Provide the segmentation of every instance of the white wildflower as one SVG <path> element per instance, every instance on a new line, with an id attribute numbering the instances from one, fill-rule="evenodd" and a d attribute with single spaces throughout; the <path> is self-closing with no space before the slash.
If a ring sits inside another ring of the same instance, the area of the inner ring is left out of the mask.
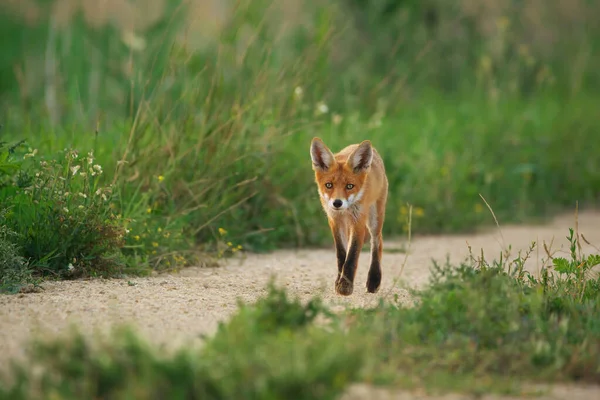
<path id="1" fill-rule="evenodd" d="M 377 128 L 381 126 L 382 125 L 382 121 L 381 118 L 377 117 L 372 119 L 369 121 L 368 126 L 371 128 Z"/>
<path id="2" fill-rule="evenodd" d="M 127 31 L 123 33 L 122 38 L 121 38 L 125 45 L 129 47 L 130 49 L 135 51 L 139 51 L 143 50 L 146 46 L 146 40 L 142 37 L 137 35 L 131 31 Z"/>
<path id="3" fill-rule="evenodd" d="M 78 165 L 74 165 L 76 166 L 71 167 L 71 171 L 73 176 L 75 176 L 81 167 Z"/>
<path id="4" fill-rule="evenodd" d="M 294 94 L 297 98 L 301 98 L 303 94 L 303 90 L 302 87 L 298 86 L 294 89 Z"/>
<path id="5" fill-rule="evenodd" d="M 35 148 L 32 152 L 30 148 L 30 153 L 28 153 L 24 155 L 24 159 L 28 158 L 33 157 L 37 154 L 38 150 L 36 149 Z"/>
<path id="6" fill-rule="evenodd" d="M 73 263 L 69 263 L 67 267 L 69 272 L 73 271 L 75 269 L 73 265 L 71 264 Z"/>
<path id="7" fill-rule="evenodd" d="M 63 210 L 66 214 L 67 213 L 69 212 L 68 208 L 64 207 Z"/>
<path id="8" fill-rule="evenodd" d="M 329 109 L 327 105 L 323 102 L 322 101 L 318 103 L 316 107 L 318 115 L 319 114 L 324 114 L 328 113 Z"/>

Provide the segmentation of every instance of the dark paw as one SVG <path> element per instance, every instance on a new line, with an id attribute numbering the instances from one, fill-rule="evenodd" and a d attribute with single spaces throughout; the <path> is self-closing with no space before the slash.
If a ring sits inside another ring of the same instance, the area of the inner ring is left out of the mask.
<path id="1" fill-rule="evenodd" d="M 348 296 L 352 294 L 353 290 L 353 284 L 349 279 L 342 275 L 336 282 L 335 288 L 337 293 L 344 296 Z"/>
<path id="2" fill-rule="evenodd" d="M 370 293 L 376 293 L 379 289 L 381 281 L 382 276 L 380 270 L 370 270 L 368 276 L 367 285 L 367 291 Z"/>

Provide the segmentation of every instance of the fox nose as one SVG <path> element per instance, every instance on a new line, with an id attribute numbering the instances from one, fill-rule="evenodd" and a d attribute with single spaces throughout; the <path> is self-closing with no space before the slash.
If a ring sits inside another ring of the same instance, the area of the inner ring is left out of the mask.
<path id="1" fill-rule="evenodd" d="M 334 199 L 333 205 L 335 208 L 339 208 L 341 207 L 343 203 L 342 200 L 338 199 L 336 199 L 335 201 Z"/>

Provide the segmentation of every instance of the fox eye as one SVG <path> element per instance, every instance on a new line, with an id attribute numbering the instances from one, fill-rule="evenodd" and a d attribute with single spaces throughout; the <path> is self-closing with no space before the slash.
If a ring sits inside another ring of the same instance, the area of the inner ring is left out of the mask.
<path id="1" fill-rule="evenodd" d="M 327 182 L 325 185 L 326 188 L 331 189 L 333 186 L 334 185 L 330 182 Z"/>
<path id="2" fill-rule="evenodd" d="M 346 187 L 347 190 L 351 190 L 354 186 L 354 184 L 347 184 Z"/>

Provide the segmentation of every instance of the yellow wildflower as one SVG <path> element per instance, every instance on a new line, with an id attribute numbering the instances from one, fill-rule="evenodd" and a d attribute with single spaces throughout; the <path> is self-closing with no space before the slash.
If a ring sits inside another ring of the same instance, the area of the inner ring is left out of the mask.
<path id="1" fill-rule="evenodd" d="M 497 27 L 500 31 L 504 31 L 508 28 L 510 24 L 510 20 L 506 16 L 502 16 L 496 21 L 496 25 Z"/>
<path id="2" fill-rule="evenodd" d="M 481 57 L 480 62 L 480 66 L 483 72 L 488 73 L 491 71 L 492 67 L 492 60 L 489 56 L 485 55 Z"/>

